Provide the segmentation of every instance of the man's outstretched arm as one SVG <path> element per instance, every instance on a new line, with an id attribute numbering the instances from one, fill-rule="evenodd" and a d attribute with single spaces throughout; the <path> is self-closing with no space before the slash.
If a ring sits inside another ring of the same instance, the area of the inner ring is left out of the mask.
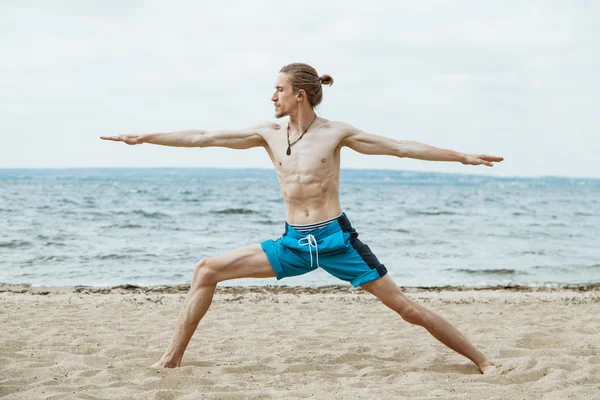
<path id="1" fill-rule="evenodd" d="M 374 155 L 390 155 L 405 158 L 411 158 L 430 161 L 451 161 L 460 162 L 467 165 L 482 165 L 493 166 L 493 162 L 499 162 L 503 161 L 503 157 L 492 156 L 481 154 L 466 154 L 451 150 L 443 149 L 413 141 L 401 141 L 386 137 L 366 133 L 356 128 L 347 125 L 345 129 L 346 134 L 341 144 L 350 148 L 360 153 Z"/>
<path id="2" fill-rule="evenodd" d="M 263 123 L 248 128 L 236 130 L 219 130 L 212 131 L 196 130 L 192 130 L 164 133 L 156 133 L 135 135 L 101 136 L 100 138 L 104 140 L 121 141 L 131 145 L 147 143 L 166 146 L 183 147 L 225 147 L 235 149 L 245 149 L 256 147 L 265 146 L 266 142 L 261 134 L 261 130 L 276 128 L 276 124 L 270 123 Z"/>

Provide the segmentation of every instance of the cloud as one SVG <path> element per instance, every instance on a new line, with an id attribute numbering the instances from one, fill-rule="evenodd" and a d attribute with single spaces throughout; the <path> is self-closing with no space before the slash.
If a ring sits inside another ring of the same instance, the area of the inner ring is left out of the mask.
<path id="1" fill-rule="evenodd" d="M 273 117 L 269 99 L 278 68 L 290 62 L 303 61 L 336 78 L 335 86 L 325 89 L 324 103 L 318 111 L 328 118 L 345 120 L 371 132 L 465 151 L 498 153 L 508 158 L 504 165 L 478 172 L 511 175 L 572 175 L 600 177 L 600 171 L 593 164 L 600 141 L 596 136 L 600 123 L 598 115 L 600 81 L 595 72 L 600 64 L 599 4 L 593 1 L 484 3 L 471 1 L 379 2 L 368 5 L 354 1 L 280 3 L 272 1 L 232 2 L 155 1 L 67 2 L 16 2 L 0 5 L 0 48 L 4 57 L 0 67 L 0 135 L 0 167 L 42 167 L 100 165 L 227 165 L 270 166 L 261 152 L 239 153 L 216 149 L 193 151 L 157 147 L 134 150 L 96 141 L 99 133 L 160 131 L 195 127 L 206 129 L 241 126 Z M 461 166 L 373 157 L 366 162 L 372 167 L 464 171 Z M 363 167 L 366 157 L 345 152 L 344 167 Z"/>

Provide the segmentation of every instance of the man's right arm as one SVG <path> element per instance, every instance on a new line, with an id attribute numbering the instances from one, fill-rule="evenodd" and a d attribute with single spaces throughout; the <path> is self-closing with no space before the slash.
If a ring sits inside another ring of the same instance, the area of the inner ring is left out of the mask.
<path id="1" fill-rule="evenodd" d="M 147 143 L 166 146 L 183 147 L 223 147 L 235 149 L 245 149 L 256 147 L 265 146 L 266 142 L 261 133 L 268 129 L 274 129 L 278 127 L 275 123 L 263 123 L 248 128 L 236 130 L 218 130 L 212 131 L 196 130 L 192 130 L 164 133 L 157 133 L 137 135 L 123 135 L 108 137 L 102 136 L 101 139 L 117 141 L 121 141 L 131 145 Z"/>

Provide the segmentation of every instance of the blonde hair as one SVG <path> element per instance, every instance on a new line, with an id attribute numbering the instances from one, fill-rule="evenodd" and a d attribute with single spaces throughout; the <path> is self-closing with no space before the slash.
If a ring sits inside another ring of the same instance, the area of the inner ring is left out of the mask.
<path id="1" fill-rule="evenodd" d="M 313 108 L 320 104 L 322 100 L 322 86 L 327 85 L 331 86 L 334 81 L 332 77 L 326 74 L 321 76 L 319 76 L 316 70 L 310 65 L 302 63 L 292 63 L 281 68 L 280 72 L 288 74 L 288 79 L 292 87 L 293 93 L 303 89 L 306 93 L 310 104 Z"/>

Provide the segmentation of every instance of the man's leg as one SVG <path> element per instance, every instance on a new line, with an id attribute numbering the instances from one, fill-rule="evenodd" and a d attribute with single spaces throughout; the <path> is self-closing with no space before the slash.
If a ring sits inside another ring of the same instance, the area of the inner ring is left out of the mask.
<path id="1" fill-rule="evenodd" d="M 491 362 L 481 353 L 457 330 L 445 319 L 415 302 L 404 295 L 388 274 L 380 278 L 362 285 L 361 287 L 376 296 L 387 306 L 398 313 L 407 322 L 424 327 L 428 331 L 437 339 L 445 345 L 473 361 L 478 367 L 483 374 L 492 372 L 495 368 L 494 364 Z"/>
<path id="2" fill-rule="evenodd" d="M 200 321 L 207 311 L 211 303 L 217 283 L 226 280 L 240 278 L 259 278 L 276 277 L 275 272 L 272 268 L 265 253 L 259 245 L 252 245 L 238 249 L 226 254 L 202 260 L 196 266 L 192 283 L 180 313 L 175 331 L 167 350 L 161 358 L 153 367 L 166 367 L 173 368 L 179 366 L 186 348 Z"/>

